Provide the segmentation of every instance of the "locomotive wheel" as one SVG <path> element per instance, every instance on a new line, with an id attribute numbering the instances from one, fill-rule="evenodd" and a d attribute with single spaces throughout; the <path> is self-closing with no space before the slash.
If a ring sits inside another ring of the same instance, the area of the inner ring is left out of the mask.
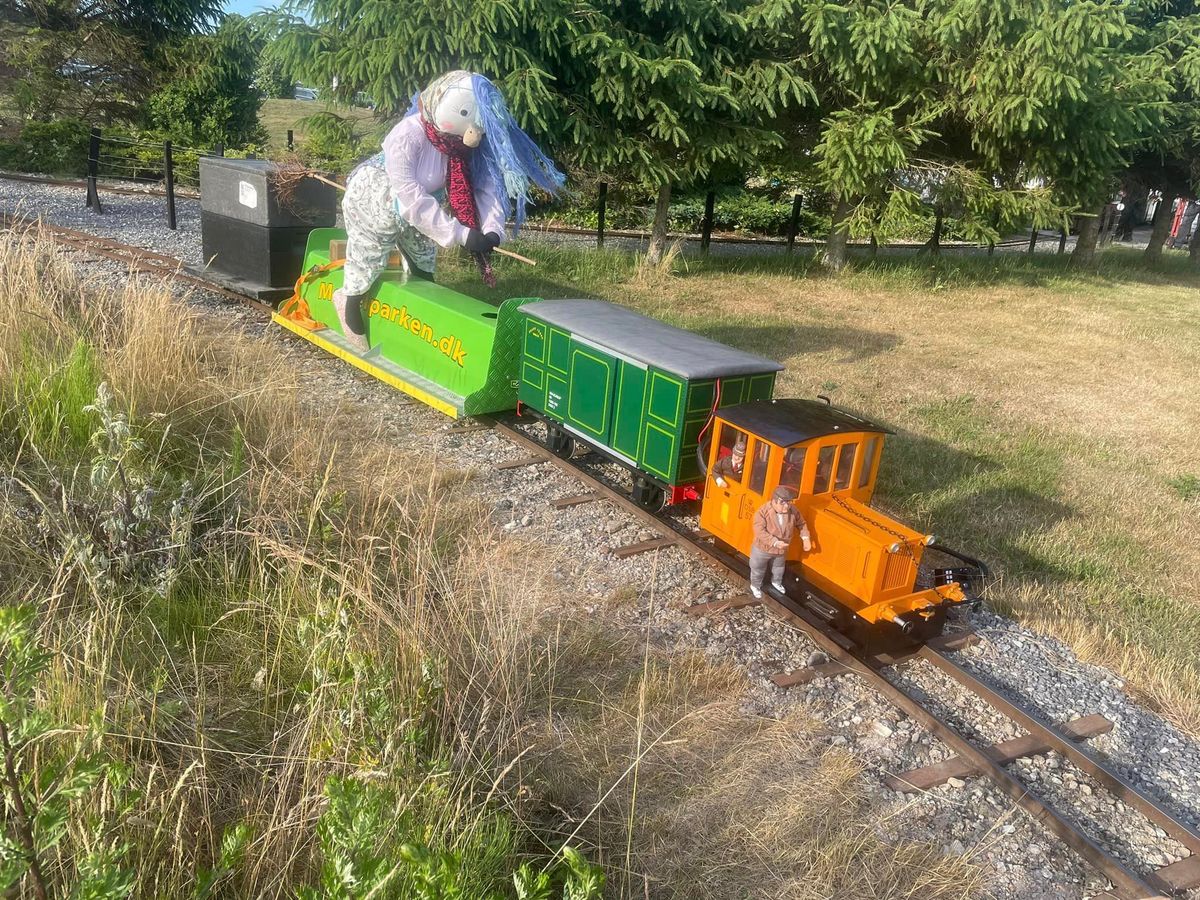
<path id="1" fill-rule="evenodd" d="M 575 452 L 575 438 L 559 428 L 549 428 L 546 441 L 548 449 L 557 456 L 564 459 L 569 459 Z"/>
<path id="2" fill-rule="evenodd" d="M 651 512 L 658 512 L 665 508 L 667 497 L 666 492 L 659 486 L 640 477 L 635 477 L 632 492 L 632 499 L 641 507 Z"/>

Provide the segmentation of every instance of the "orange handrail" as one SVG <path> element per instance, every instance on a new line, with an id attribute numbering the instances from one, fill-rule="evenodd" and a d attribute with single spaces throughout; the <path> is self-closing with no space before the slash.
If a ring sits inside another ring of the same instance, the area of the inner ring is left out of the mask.
<path id="1" fill-rule="evenodd" d="M 292 321 L 309 331 L 319 330 L 325 326 L 312 318 L 308 305 L 300 293 L 304 285 L 322 275 L 335 270 L 344 266 L 345 260 L 335 260 L 320 266 L 315 266 L 303 273 L 296 281 L 292 296 L 281 305 L 278 311 L 279 315 Z"/>

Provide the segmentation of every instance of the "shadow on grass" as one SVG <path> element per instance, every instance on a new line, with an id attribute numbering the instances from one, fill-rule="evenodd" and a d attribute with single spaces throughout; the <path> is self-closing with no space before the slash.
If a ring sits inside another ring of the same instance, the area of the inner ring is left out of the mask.
<path id="1" fill-rule="evenodd" d="M 819 352 L 840 351 L 837 362 L 844 363 L 857 362 L 890 350 L 902 343 L 902 338 L 895 334 L 851 327 L 802 324 L 758 325 L 689 320 L 685 326 L 689 330 L 722 343 L 778 360 L 782 362 L 794 356 Z"/>
<path id="2" fill-rule="evenodd" d="M 689 280 L 719 276 L 776 276 L 832 282 L 844 287 L 877 290 L 944 290 L 988 286 L 1041 287 L 1110 287 L 1127 285 L 1200 287 L 1200 272 L 1183 251 L 1168 251 L 1157 265 L 1146 264 L 1139 249 L 1110 247 L 1099 253 L 1094 267 L 1085 270 L 1073 266 L 1069 255 L 1010 253 L 985 254 L 962 251 L 880 256 L 876 258 L 853 256 L 845 271 L 837 275 L 822 267 L 812 254 L 685 257 L 676 260 L 668 280 L 683 285 Z M 620 249 L 553 245 L 545 242 L 517 241 L 513 248 L 537 260 L 536 269 L 505 258 L 497 260 L 498 287 L 490 290 L 483 285 L 473 264 L 464 254 L 448 253 L 439 259 L 438 281 L 462 292 L 494 302 L 512 296 L 603 298 L 621 302 L 620 288 L 636 275 L 640 255 Z"/>
<path id="3" fill-rule="evenodd" d="M 936 526 L 954 523 L 953 530 L 989 561 L 1000 567 L 1007 578 L 1034 581 L 1044 586 L 1073 583 L 1103 576 L 1089 560 L 1082 558 L 1051 558 L 1034 548 L 1037 536 L 1047 533 L 1060 523 L 1078 514 L 1071 505 L 1020 486 L 996 486 L 965 492 L 956 497 L 935 502 L 930 508 L 930 517 Z"/>
<path id="4" fill-rule="evenodd" d="M 909 511 L 910 523 L 945 537 L 947 545 L 980 557 L 1010 578 L 1029 579 L 1045 585 L 1072 583 L 1102 575 L 1088 560 L 1053 556 L 1038 551 L 1038 537 L 1077 515 L 1077 509 L 1047 493 L 1027 486 L 1021 473 L 997 459 L 956 448 L 935 439 L 904 431 L 887 439 L 879 480 L 879 495 L 886 505 Z"/>

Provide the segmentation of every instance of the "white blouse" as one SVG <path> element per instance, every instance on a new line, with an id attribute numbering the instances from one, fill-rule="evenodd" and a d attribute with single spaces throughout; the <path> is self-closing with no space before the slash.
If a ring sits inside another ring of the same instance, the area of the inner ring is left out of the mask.
<path id="1" fill-rule="evenodd" d="M 447 156 L 436 149 L 425 135 L 420 116 L 414 114 L 403 119 L 391 130 L 383 142 L 384 162 L 397 212 L 408 222 L 443 247 L 460 246 L 465 244 L 469 229 L 444 209 L 434 194 L 446 187 L 448 164 Z M 505 237 L 505 206 L 491 179 L 477 175 L 472 182 L 480 221 L 480 231 Z"/>

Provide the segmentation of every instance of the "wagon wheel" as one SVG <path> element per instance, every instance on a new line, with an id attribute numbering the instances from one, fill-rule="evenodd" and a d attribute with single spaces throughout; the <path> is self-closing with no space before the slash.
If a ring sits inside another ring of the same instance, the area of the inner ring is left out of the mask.
<path id="1" fill-rule="evenodd" d="M 548 449 L 557 456 L 564 459 L 570 459 L 574 453 L 576 444 L 574 437 L 560 429 L 552 427 L 548 430 L 546 442 Z"/>
<path id="2" fill-rule="evenodd" d="M 651 512 L 659 512 L 666 507 L 667 494 L 661 487 L 639 476 L 634 479 L 632 498 L 639 506 Z"/>

